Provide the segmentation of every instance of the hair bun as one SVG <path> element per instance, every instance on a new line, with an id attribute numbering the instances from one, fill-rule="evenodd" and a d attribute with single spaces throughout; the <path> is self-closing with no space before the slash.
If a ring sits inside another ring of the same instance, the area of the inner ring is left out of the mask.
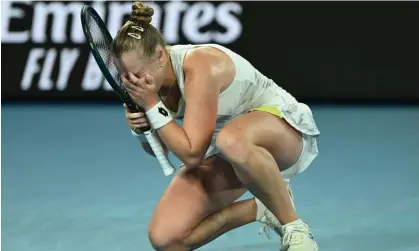
<path id="1" fill-rule="evenodd" d="M 140 25 L 141 24 L 150 24 L 152 20 L 152 15 L 153 17 L 154 12 L 153 8 L 141 2 L 134 2 L 132 5 L 132 9 L 131 20 L 135 23 Z"/>

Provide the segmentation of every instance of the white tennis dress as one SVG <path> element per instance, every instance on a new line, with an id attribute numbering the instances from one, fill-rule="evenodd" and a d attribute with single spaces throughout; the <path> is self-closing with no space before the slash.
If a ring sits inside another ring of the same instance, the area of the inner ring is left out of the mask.
<path id="1" fill-rule="evenodd" d="M 225 123 L 240 115 L 261 107 L 276 107 L 282 117 L 292 126 L 303 134 L 304 141 L 302 154 L 297 162 L 281 174 L 286 180 L 305 170 L 315 158 L 318 154 L 316 138 L 320 133 L 315 123 L 311 110 L 307 105 L 300 103 L 291 95 L 273 81 L 262 74 L 245 59 L 234 52 L 222 46 L 214 44 L 201 44 L 199 45 L 179 45 L 171 46 L 169 50 L 173 67 L 184 102 L 181 103 L 177 113 L 173 116 L 178 119 L 182 119 L 184 114 L 186 101 L 184 94 L 184 81 L 183 62 L 186 54 L 190 49 L 207 46 L 216 48 L 224 52 L 229 55 L 235 65 L 236 73 L 235 78 L 228 88 L 223 91 L 219 96 L 216 128 L 210 145 L 206 154 L 207 157 L 218 154 L 219 152 L 215 144 L 215 140 L 218 133 Z"/>

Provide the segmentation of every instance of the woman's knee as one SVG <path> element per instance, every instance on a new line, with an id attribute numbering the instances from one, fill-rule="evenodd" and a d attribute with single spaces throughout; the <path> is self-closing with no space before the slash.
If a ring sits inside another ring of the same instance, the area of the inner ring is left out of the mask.
<path id="1" fill-rule="evenodd" d="M 187 247 L 185 241 L 188 233 L 183 230 L 179 228 L 175 228 L 167 224 L 150 224 L 148 234 L 149 240 L 154 249 L 160 251 L 180 250 L 185 249 L 186 251 Z"/>
<path id="2" fill-rule="evenodd" d="M 249 156 L 250 151 L 252 146 L 251 141 L 247 138 L 245 134 L 244 134 L 239 131 L 227 127 L 220 130 L 216 138 L 216 146 L 221 153 L 231 162 L 237 165 L 245 164 Z"/>

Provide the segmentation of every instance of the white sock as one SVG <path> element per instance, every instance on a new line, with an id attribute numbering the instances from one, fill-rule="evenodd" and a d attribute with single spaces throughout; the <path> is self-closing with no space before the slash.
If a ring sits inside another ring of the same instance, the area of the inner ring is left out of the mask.
<path id="1" fill-rule="evenodd" d="M 265 210 L 267 209 L 260 200 L 255 197 L 255 199 L 254 197 L 256 203 L 257 209 L 256 220 L 261 220 L 261 219 L 264 215 Z"/>
<path id="2" fill-rule="evenodd" d="M 300 225 L 305 223 L 300 219 L 297 219 L 297 220 L 290 222 L 284 225 L 285 228 L 285 226 L 294 225 Z"/>

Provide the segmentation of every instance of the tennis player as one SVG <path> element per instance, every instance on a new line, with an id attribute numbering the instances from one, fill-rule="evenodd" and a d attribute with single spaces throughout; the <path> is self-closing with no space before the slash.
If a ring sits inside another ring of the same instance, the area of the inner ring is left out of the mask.
<path id="1" fill-rule="evenodd" d="M 309 106 L 299 102 L 291 95 L 257 70 L 245 59 L 227 48 L 213 44 L 167 46 L 160 32 L 150 24 L 154 10 L 140 1 L 132 5 L 132 17 L 119 31 L 112 46 L 122 65 L 124 72 L 121 77 L 125 87 L 136 104 L 144 108 L 147 113 L 126 113 L 131 128 L 151 125 L 166 148 L 173 153 L 184 163 L 162 196 L 154 212 L 149 228 L 149 239 L 155 250 L 174 251 L 193 250 L 213 240 L 228 231 L 252 222 L 258 221 L 264 224 L 264 229 L 274 229 L 281 237 L 281 250 L 296 251 L 314 251 L 318 249 L 310 228 L 296 213 L 288 180 L 306 169 L 318 154 L 316 137 L 320 134 Z M 248 190 L 256 197 L 242 201 L 235 201 Z M 146 150 L 150 152 L 147 143 L 142 143 Z M 178 118 L 182 123 L 175 123 Z"/>

